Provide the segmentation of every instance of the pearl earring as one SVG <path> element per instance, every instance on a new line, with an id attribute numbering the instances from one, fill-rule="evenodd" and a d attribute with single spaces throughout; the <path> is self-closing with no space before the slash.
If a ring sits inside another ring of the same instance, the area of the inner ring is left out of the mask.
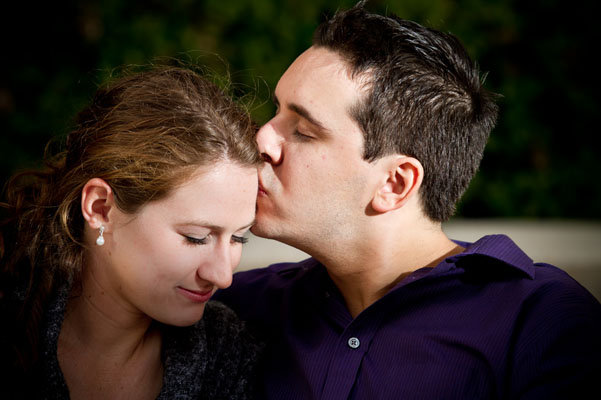
<path id="1" fill-rule="evenodd" d="M 105 230 L 104 226 L 100 226 L 99 231 L 99 235 L 97 239 L 96 238 L 96 243 L 99 247 L 100 246 L 104 245 L 105 241 L 104 237 L 103 236 L 104 228 Z"/>

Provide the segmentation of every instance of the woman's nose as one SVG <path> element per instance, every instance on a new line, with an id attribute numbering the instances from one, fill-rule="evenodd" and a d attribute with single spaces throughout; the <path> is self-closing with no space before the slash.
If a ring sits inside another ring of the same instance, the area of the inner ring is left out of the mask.
<path id="1" fill-rule="evenodd" d="M 234 268 L 237 266 L 237 261 L 232 253 L 230 244 L 219 244 L 214 250 L 208 260 L 200 265 L 197 272 L 198 277 L 203 280 L 210 282 L 219 289 L 224 289 L 230 286 L 232 282 L 232 276 Z"/>

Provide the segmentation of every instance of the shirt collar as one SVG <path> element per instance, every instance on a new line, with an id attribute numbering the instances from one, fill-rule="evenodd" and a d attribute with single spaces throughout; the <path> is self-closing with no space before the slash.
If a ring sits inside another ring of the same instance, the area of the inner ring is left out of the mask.
<path id="1" fill-rule="evenodd" d="M 458 241 L 454 241 L 466 248 L 464 252 L 448 258 L 445 260 L 448 262 L 456 263 L 460 260 L 476 256 L 483 256 L 495 259 L 500 261 L 511 267 L 523 272 L 532 279 L 534 278 L 534 269 L 533 260 L 524 253 L 510 238 L 505 235 L 500 234 L 484 236 L 474 243 L 469 243 Z"/>

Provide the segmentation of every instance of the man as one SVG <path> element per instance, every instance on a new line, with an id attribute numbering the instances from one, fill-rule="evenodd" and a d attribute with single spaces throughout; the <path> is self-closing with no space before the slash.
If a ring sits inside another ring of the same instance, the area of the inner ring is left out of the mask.
<path id="1" fill-rule="evenodd" d="M 457 39 L 408 21 L 366 13 L 362 2 L 317 27 L 312 47 L 299 56 L 282 76 L 275 90 L 276 114 L 256 135 L 265 160 L 260 176 L 255 234 L 283 241 L 312 255 L 304 262 L 282 264 L 236 274 L 232 288 L 216 296 L 234 309 L 267 341 L 262 380 L 262 398 L 287 399 L 398 399 L 573 398 L 590 388 L 601 371 L 601 306 L 589 293 L 558 268 L 545 264 L 535 264 L 507 236 L 487 236 L 472 244 L 451 241 L 441 230 L 477 169 L 497 112 L 492 96 L 481 87 L 480 74 Z"/>

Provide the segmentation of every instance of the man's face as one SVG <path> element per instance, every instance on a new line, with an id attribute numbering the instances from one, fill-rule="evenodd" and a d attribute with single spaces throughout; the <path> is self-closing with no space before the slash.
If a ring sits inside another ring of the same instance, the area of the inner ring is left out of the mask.
<path id="1" fill-rule="evenodd" d="M 337 240 L 348 240 L 361 234 L 361 220 L 365 215 L 375 187 L 371 181 L 372 165 L 363 159 L 363 134 L 349 113 L 350 107 L 358 101 L 364 92 L 359 81 L 350 80 L 344 61 L 335 53 L 322 48 L 310 48 L 298 57 L 281 78 L 275 90 L 276 115 L 256 134 L 259 147 L 267 160 L 259 170 L 260 187 L 257 203 L 257 221 L 252 230 L 256 235 L 277 239 L 309 252 L 315 252 L 317 246 L 329 247 Z"/>

